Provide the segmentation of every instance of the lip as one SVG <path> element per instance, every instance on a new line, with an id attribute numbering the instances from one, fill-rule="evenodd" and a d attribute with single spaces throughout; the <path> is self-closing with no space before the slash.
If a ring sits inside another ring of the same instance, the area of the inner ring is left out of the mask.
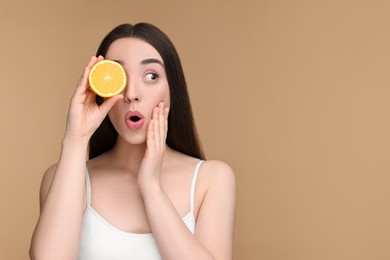
<path id="1" fill-rule="evenodd" d="M 141 128 L 144 123 L 144 116 L 139 111 L 133 110 L 129 110 L 125 115 L 125 122 L 128 128 L 133 129 L 137 129 Z M 137 121 L 132 121 L 130 118 L 135 116 L 139 118 L 139 120 Z"/>

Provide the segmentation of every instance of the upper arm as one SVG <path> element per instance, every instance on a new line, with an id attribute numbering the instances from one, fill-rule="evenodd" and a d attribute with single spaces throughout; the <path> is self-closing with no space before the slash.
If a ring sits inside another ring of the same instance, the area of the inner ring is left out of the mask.
<path id="1" fill-rule="evenodd" d="M 196 238 L 213 254 L 216 259 L 231 259 L 232 257 L 235 211 L 236 186 L 234 173 L 231 167 L 223 162 L 215 161 L 207 161 L 202 168 L 203 173 L 202 176 L 202 185 L 206 185 L 206 189 L 201 206 L 200 206 L 197 218 L 195 234 Z"/>
<path id="2" fill-rule="evenodd" d="M 51 184 L 53 180 L 57 166 L 57 164 L 53 164 L 55 165 L 50 166 L 45 172 L 42 179 L 40 189 L 40 210 L 42 211 L 44 205 L 46 201 L 47 196 L 51 186 Z"/>

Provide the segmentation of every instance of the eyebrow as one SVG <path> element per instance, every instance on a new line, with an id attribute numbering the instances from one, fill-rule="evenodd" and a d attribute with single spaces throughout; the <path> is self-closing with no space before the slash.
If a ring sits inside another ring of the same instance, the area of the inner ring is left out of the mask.
<path id="1" fill-rule="evenodd" d="M 111 60 L 114 61 L 122 65 L 123 67 L 124 63 L 124 62 L 120 60 Z"/>
<path id="2" fill-rule="evenodd" d="M 155 63 L 159 64 L 164 68 L 165 68 L 164 63 L 158 59 L 154 58 L 146 58 L 148 59 L 141 60 L 140 63 L 141 65 L 145 65 Z M 121 60 L 112 60 L 116 62 L 117 62 L 122 65 L 124 65 L 124 62 Z"/>
<path id="3" fill-rule="evenodd" d="M 140 63 L 141 65 L 145 65 L 153 63 L 155 63 L 159 64 L 163 67 L 165 67 L 163 63 L 163 62 L 158 59 L 154 58 L 149 58 L 142 60 Z"/>

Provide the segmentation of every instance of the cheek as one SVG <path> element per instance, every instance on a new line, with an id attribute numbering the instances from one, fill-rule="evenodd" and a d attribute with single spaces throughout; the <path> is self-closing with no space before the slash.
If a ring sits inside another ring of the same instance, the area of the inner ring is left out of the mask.
<path id="1" fill-rule="evenodd" d="M 152 102 L 154 106 L 156 106 L 162 101 L 163 101 L 165 105 L 169 107 L 170 105 L 170 92 L 168 87 L 164 88 L 162 88 L 157 91 L 149 92 L 150 102 Z"/>
<path id="2" fill-rule="evenodd" d="M 165 105 L 169 107 L 170 107 L 170 93 L 169 86 L 166 86 L 166 87 L 162 93 L 162 97 L 161 100 L 164 101 Z"/>

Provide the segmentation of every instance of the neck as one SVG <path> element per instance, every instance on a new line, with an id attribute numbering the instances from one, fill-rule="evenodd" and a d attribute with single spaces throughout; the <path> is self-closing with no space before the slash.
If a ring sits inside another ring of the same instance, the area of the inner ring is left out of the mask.
<path id="1" fill-rule="evenodd" d="M 131 172 L 137 173 L 139 169 L 145 154 L 146 147 L 146 143 L 136 144 L 131 144 L 127 142 L 118 136 L 118 138 L 115 145 L 111 151 L 109 151 L 110 162 L 117 167 L 129 170 Z M 167 162 L 167 160 L 173 152 L 173 150 L 167 146 L 166 146 L 163 163 L 163 167 Z"/>
<path id="2" fill-rule="evenodd" d="M 137 172 L 140 166 L 145 153 L 146 147 L 146 143 L 134 144 L 127 143 L 127 142 L 118 136 L 116 143 L 112 150 L 109 152 L 111 158 L 112 164 L 114 164 L 118 167 L 128 169 Z"/>

